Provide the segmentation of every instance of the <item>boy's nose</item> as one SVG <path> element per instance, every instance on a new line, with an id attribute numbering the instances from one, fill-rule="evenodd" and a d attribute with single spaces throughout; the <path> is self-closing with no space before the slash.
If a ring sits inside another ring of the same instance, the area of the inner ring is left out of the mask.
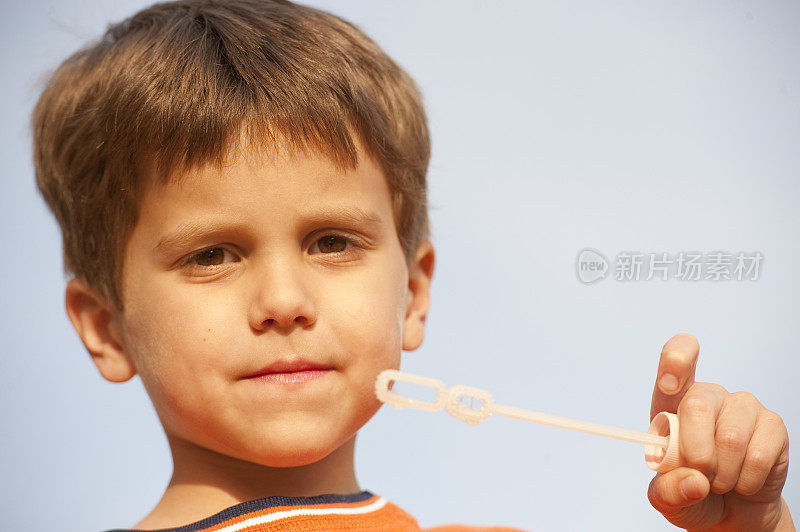
<path id="1" fill-rule="evenodd" d="M 251 310 L 251 326 L 257 331 L 265 331 L 271 328 L 288 329 L 295 326 L 308 327 L 316 321 L 316 311 L 309 295 L 307 287 L 298 270 L 303 268 L 298 265 L 294 267 L 270 268 L 261 278 Z"/>

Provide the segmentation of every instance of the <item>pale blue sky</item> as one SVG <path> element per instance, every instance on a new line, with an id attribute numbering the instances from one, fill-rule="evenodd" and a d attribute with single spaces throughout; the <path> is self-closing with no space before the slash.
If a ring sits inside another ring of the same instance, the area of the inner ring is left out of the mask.
<path id="1" fill-rule="evenodd" d="M 430 120 L 434 150 L 429 174 L 433 235 L 438 254 L 428 335 L 421 350 L 404 355 L 404 370 L 491 390 L 499 403 L 644 431 L 660 348 L 676 332 L 692 332 L 701 342 L 698 379 L 754 393 L 764 405 L 782 415 L 794 443 L 800 410 L 795 379 L 799 369 L 800 187 L 800 5 L 796 2 L 513 2 L 418 0 L 402 2 L 347 1 L 313 2 L 358 24 L 408 70 L 422 88 Z M 3 116 L 2 245 L 10 254 L 2 267 L 7 305 L 1 309 L 7 356 L 0 358 L 3 452 L 0 458 L 0 508 L 4 530 L 84 531 L 130 526 L 151 509 L 168 481 L 171 466 L 166 442 L 139 380 L 117 386 L 101 380 L 65 315 L 58 229 L 34 187 L 28 121 L 44 75 L 84 42 L 148 3 L 131 0 L 31 1 L 4 4 L 0 50 L 5 81 L 0 88 Z M 648 471 L 640 446 L 497 418 L 472 428 L 446 415 L 384 409 L 364 428 L 357 445 L 358 477 L 363 487 L 386 496 L 418 517 L 424 527 L 451 522 L 510 525 L 538 531 L 674 530 L 647 502 Z M 617 281 L 612 276 L 589 286 L 577 281 L 575 257 L 589 246 L 612 260 L 619 252 L 762 252 L 764 259 L 758 281 Z M 800 497 L 798 466 L 792 462 L 785 494 L 797 517 Z"/>

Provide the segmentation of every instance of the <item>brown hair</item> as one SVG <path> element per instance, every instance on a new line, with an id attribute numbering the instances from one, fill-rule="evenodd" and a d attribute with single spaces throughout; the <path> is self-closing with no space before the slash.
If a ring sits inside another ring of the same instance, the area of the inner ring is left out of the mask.
<path id="1" fill-rule="evenodd" d="M 393 200 L 396 229 L 407 260 L 411 259 L 421 238 L 427 238 L 426 174 L 430 151 L 427 125 L 419 93 L 410 77 L 356 27 L 328 13 L 282 0 L 183 0 L 153 5 L 119 24 L 111 25 L 101 39 L 69 57 L 52 75 L 33 113 L 34 155 L 37 184 L 62 229 L 64 270 L 84 280 L 122 310 L 120 284 L 124 246 L 136 222 L 147 175 L 155 175 L 164 184 L 184 170 L 203 164 L 221 164 L 243 137 L 254 147 L 277 149 L 278 144 L 293 150 L 320 152 L 344 169 L 357 166 L 357 141 L 379 163 L 386 176 Z"/>

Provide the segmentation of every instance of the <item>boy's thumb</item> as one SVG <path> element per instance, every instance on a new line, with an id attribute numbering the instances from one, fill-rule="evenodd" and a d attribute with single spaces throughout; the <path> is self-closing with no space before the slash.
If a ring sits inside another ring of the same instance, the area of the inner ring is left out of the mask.
<path id="1" fill-rule="evenodd" d="M 661 513 L 669 521 L 677 527 L 689 529 L 704 529 L 714 526 L 720 522 L 723 516 L 724 506 L 722 497 L 710 492 L 710 485 L 708 479 L 700 472 L 691 468 L 681 467 L 663 474 L 657 474 L 650 483 L 648 490 L 648 498 L 652 506 Z"/>

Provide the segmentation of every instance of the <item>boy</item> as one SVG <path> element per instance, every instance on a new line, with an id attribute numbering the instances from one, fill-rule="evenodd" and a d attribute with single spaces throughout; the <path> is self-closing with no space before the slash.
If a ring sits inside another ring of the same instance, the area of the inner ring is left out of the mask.
<path id="1" fill-rule="evenodd" d="M 34 113 L 36 181 L 62 228 L 66 269 L 75 275 L 65 290 L 68 315 L 104 378 L 118 383 L 139 374 L 167 435 L 174 462 L 173 476 L 159 503 L 134 529 L 245 530 L 344 528 L 417 530 L 413 517 L 357 486 L 353 464 L 354 436 L 379 408 L 372 387 L 381 370 L 399 367 L 400 351 L 417 349 L 423 338 L 435 254 L 427 236 L 425 181 L 429 148 L 424 112 L 412 81 L 372 42 L 352 26 L 326 13 L 284 2 L 198 0 L 156 5 L 109 29 L 102 41 L 70 57 L 53 76 Z M 751 397 L 692 380 L 698 345 L 692 336 L 677 335 L 664 346 L 652 411 L 679 411 L 686 467 L 656 477 L 650 487 L 651 503 L 673 523 L 686 528 L 724 530 L 792 530 L 794 525 L 781 495 L 788 462 L 786 429 L 780 420 Z"/>

